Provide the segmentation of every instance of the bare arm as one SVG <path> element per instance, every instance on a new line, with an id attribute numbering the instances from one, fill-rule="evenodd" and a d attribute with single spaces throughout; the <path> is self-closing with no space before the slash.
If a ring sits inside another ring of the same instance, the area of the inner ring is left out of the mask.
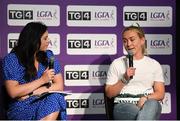
<path id="1" fill-rule="evenodd" d="M 39 87 L 44 84 L 45 84 L 43 80 L 42 79 L 41 77 L 40 79 L 38 79 L 28 83 L 20 85 L 18 81 L 14 80 L 6 80 L 5 83 L 6 88 L 7 92 L 11 98 L 17 98 L 27 95 L 32 92 Z"/>
<path id="2" fill-rule="evenodd" d="M 33 91 L 33 95 L 39 95 L 43 93 L 43 92 L 54 91 L 63 91 L 64 89 L 64 83 L 63 78 L 61 73 L 57 74 L 54 76 L 54 77 L 52 85 L 48 88 L 45 86 L 43 86 Z"/>
<path id="3" fill-rule="evenodd" d="M 124 85 L 120 79 L 116 84 L 112 85 L 106 85 L 105 90 L 105 94 L 106 92 L 107 97 L 111 98 L 117 96 L 125 85 L 125 83 Z"/>
<path id="4" fill-rule="evenodd" d="M 122 80 L 119 80 L 116 84 L 112 85 L 106 85 L 105 92 L 106 90 L 106 95 L 110 98 L 117 96 L 125 85 Z M 124 74 L 125 75 L 123 75 L 126 80 L 130 81 L 130 76 L 133 76 L 135 73 L 135 68 L 131 67 L 129 68 L 128 68 Z"/>
<path id="5" fill-rule="evenodd" d="M 47 83 L 48 83 L 49 80 L 53 80 L 54 79 L 57 84 L 56 78 L 58 77 L 54 76 L 54 70 L 52 69 L 48 70 L 48 67 L 44 72 L 42 76 L 38 79 L 28 83 L 23 84 L 19 84 L 19 82 L 15 80 L 6 80 L 5 83 L 6 88 L 8 93 L 11 98 L 19 98 L 25 96 L 26 96 L 30 93 L 31 93 L 35 90 L 39 88 L 43 85 Z"/>
<path id="6" fill-rule="evenodd" d="M 148 99 L 154 99 L 159 101 L 163 100 L 165 93 L 165 87 L 163 82 L 154 82 L 154 93 L 150 95 L 148 95 Z"/>
<path id="7" fill-rule="evenodd" d="M 63 78 L 61 73 L 57 74 L 56 74 L 54 78 L 52 86 L 49 88 L 49 90 L 54 91 L 59 91 L 57 90 L 62 91 L 64 90 L 64 83 Z"/>
<path id="8" fill-rule="evenodd" d="M 158 101 L 159 101 L 163 100 L 165 93 L 165 87 L 163 82 L 154 82 L 154 93 L 151 94 L 146 97 L 141 97 L 137 105 L 138 107 L 142 107 L 147 99 L 154 99 Z"/>

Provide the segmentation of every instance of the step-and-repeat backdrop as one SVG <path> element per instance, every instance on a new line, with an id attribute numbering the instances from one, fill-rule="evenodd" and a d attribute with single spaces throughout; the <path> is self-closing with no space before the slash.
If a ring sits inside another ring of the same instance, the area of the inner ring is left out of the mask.
<path id="1" fill-rule="evenodd" d="M 163 106 L 161 119 L 176 119 L 176 74 L 175 76 L 176 68 L 175 54 L 176 50 L 175 45 L 176 41 L 175 37 L 176 31 L 176 20 L 175 13 L 176 0 L 144 0 L 82 0 L 27 0 L 0 0 L 0 59 L 2 60 L 5 55 L 10 52 L 12 48 L 16 45 L 19 34 L 24 25 L 32 21 L 42 21 L 48 26 L 50 41 L 49 49 L 53 51 L 62 66 L 63 70 L 65 90 L 69 90 L 72 91 L 72 95 L 66 95 L 68 119 L 106 119 L 105 111 L 103 86 L 105 82 L 109 65 L 114 59 L 127 53 L 123 49 L 121 32 L 124 27 L 138 23 L 145 30 L 148 53 L 151 57 L 159 61 L 163 67 L 166 89 L 166 94 L 164 99 L 161 104 Z M 1 74 L 0 83 L 2 86 L 3 80 Z M 3 111 L 1 107 L 1 114 Z M 2 113 L 0 116 L 3 117 Z M 1 106 L 3 105 L 1 101 Z"/>

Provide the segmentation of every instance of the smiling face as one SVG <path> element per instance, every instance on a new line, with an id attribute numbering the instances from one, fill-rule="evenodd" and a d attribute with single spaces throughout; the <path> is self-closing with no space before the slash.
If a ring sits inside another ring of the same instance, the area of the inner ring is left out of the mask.
<path id="1" fill-rule="evenodd" d="M 48 47 L 49 44 L 48 31 L 47 31 L 42 35 L 41 40 L 40 50 L 42 51 L 46 51 Z"/>
<path id="2" fill-rule="evenodd" d="M 144 37 L 140 37 L 140 35 L 139 35 L 137 30 L 135 29 L 131 29 L 124 31 L 123 36 L 123 42 L 124 46 L 127 51 L 131 51 L 136 57 L 136 55 L 140 56 L 143 56 L 143 47 L 145 43 L 145 39 Z"/>

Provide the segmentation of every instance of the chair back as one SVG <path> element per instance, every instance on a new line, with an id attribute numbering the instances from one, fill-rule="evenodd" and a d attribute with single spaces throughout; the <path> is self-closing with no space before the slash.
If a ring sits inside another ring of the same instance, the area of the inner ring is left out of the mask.
<path id="1" fill-rule="evenodd" d="M 1 96 L 0 101 L 0 108 L 1 106 L 0 113 L 0 120 L 3 120 L 1 119 L 6 120 L 7 120 L 7 113 L 6 115 L 8 108 L 8 104 L 10 100 L 9 96 L 8 95 L 4 85 L 1 85 L 0 90 L 0 98 Z"/>
<path id="2" fill-rule="evenodd" d="M 104 85 L 104 96 L 105 108 L 107 119 L 112 120 L 113 120 L 113 114 L 114 102 L 114 98 L 111 98 L 110 100 L 110 98 L 106 96 L 105 87 L 107 85 Z"/>

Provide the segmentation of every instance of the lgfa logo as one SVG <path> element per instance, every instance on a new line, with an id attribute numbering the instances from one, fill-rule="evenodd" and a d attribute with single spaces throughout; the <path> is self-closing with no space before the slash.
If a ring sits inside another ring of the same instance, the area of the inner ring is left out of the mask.
<path id="1" fill-rule="evenodd" d="M 159 40 L 151 40 L 150 44 L 152 48 L 166 48 L 170 47 L 170 42 L 169 41 Z"/>

